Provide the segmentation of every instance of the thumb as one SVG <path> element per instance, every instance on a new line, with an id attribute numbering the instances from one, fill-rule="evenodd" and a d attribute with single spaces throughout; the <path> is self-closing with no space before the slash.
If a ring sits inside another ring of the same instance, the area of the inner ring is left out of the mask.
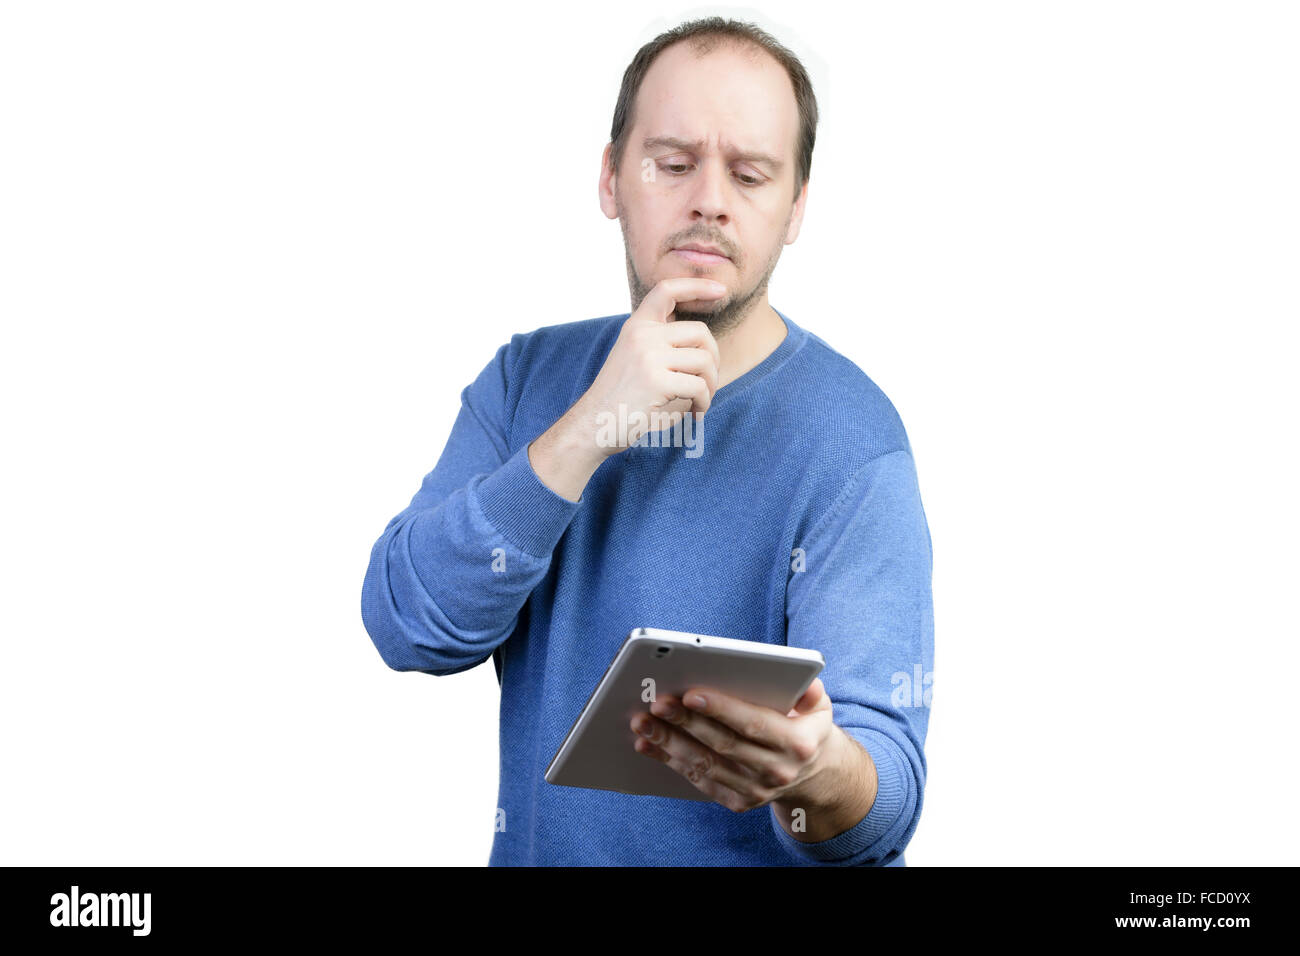
<path id="1" fill-rule="evenodd" d="M 810 713 L 823 707 L 829 707 L 829 699 L 825 691 L 824 685 L 820 678 L 816 678 L 796 703 L 787 716 L 793 717 Z"/>

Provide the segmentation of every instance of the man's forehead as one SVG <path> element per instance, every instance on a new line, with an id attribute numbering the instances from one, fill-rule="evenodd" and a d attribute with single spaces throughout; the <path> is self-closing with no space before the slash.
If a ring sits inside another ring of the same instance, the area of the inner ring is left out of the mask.
<path id="1" fill-rule="evenodd" d="M 715 140 L 723 152 L 745 158 L 762 159 L 779 166 L 785 143 L 798 127 L 798 113 L 790 80 L 783 67 L 766 52 L 730 47 L 715 48 L 700 58 L 683 43 L 664 50 L 651 66 L 639 92 L 635 114 L 636 139 L 647 152 L 662 147 L 702 152 Z M 691 114 L 702 113 L 710 125 L 694 125 Z M 720 138 L 716 125 L 726 122 Z M 712 74 L 702 78 L 702 70 Z"/>

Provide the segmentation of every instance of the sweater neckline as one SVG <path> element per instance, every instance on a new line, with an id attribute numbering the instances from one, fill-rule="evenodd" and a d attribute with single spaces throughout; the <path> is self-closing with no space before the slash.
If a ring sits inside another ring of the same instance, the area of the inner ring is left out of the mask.
<path id="1" fill-rule="evenodd" d="M 772 307 L 785 324 L 787 331 L 783 339 L 769 355 L 748 371 L 715 391 L 710 406 L 712 408 L 746 390 L 773 372 L 781 365 L 803 344 L 806 334 L 801 328 L 778 309 Z"/>

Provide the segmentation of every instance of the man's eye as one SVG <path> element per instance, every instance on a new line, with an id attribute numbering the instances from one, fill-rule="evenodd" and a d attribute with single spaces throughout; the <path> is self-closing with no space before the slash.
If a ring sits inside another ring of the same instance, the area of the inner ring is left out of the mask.
<path id="1" fill-rule="evenodd" d="M 747 174 L 738 174 L 738 178 L 740 178 L 743 185 L 750 187 L 760 185 L 762 181 L 757 177 L 751 176 Z M 675 175 L 680 175 L 680 173 L 676 173 L 675 170 L 685 170 L 692 164 L 676 163 L 671 164 L 662 164 L 663 167 Z"/>

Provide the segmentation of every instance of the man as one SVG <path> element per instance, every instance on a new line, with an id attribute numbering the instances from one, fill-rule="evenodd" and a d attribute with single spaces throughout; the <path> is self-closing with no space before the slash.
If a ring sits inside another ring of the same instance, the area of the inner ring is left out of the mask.
<path id="1" fill-rule="evenodd" d="M 768 304 L 767 285 L 783 245 L 795 241 L 803 217 L 817 114 L 810 81 L 796 58 L 760 29 L 715 17 L 682 25 L 641 48 L 625 75 L 599 185 L 601 209 L 622 225 L 633 311 L 515 334 L 462 395 L 462 407 L 438 464 L 374 545 L 362 595 L 363 621 L 384 661 L 394 669 L 451 675 L 493 658 L 501 687 L 499 826 L 490 864 L 900 865 L 921 811 L 933 641 L 930 539 L 908 437 L 890 400 L 852 363 Z M 630 746 L 690 779 L 711 801 L 688 801 L 551 785 L 542 779 L 546 767 L 627 633 L 639 625 L 819 649 L 827 662 L 821 677 L 787 715 L 701 687 L 703 702 L 661 696 L 631 723 Z"/>

